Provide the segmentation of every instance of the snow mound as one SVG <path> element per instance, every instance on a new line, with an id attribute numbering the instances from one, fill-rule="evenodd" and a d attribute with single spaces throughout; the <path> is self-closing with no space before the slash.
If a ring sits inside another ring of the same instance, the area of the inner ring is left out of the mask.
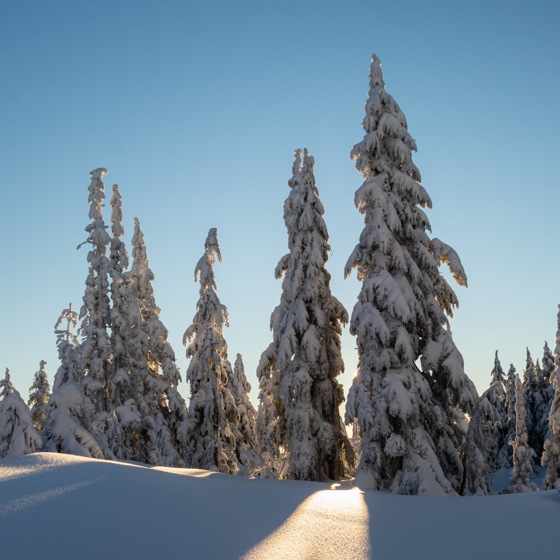
<path id="1" fill-rule="evenodd" d="M 60 454 L 38 453 L 19 458 L 0 461 L 0 523 L 2 538 L 2 556 L 13 560 L 39 558 L 46 560 L 129 559 L 187 558 L 191 560 L 263 560 L 314 559 L 345 560 L 425 558 L 432 560 L 445 559 L 500 558 L 555 557 L 555 537 L 560 509 L 560 497 L 556 491 L 500 496 L 462 498 L 448 497 L 406 496 L 348 488 L 343 485 L 308 482 L 250 479 L 200 470 L 151 467 L 134 463 L 118 463 Z M 519 519 L 523 519 L 525 539 L 496 538 L 507 534 Z"/>

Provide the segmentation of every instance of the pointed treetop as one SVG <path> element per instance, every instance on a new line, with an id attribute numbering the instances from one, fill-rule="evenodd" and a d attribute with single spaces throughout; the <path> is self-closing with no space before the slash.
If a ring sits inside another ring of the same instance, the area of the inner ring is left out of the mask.
<path id="1" fill-rule="evenodd" d="M 309 170 L 313 172 L 315 161 L 313 156 L 309 156 L 309 152 L 308 152 L 307 148 L 304 148 L 304 152 L 303 166 L 304 170 Z"/>
<path id="2" fill-rule="evenodd" d="M 382 63 L 376 54 L 372 54 L 371 57 L 372 62 L 370 66 L 370 71 L 369 75 L 370 81 L 370 92 L 376 88 L 380 86 L 385 88 L 385 84 L 381 67 Z"/>
<path id="3" fill-rule="evenodd" d="M 292 175 L 294 176 L 301 171 L 301 158 L 302 150 L 298 148 L 298 149 L 294 150 L 294 156 L 295 160 L 292 167 Z"/>
<path id="4" fill-rule="evenodd" d="M 122 197 L 119 190 L 119 186 L 115 183 L 112 188 L 113 195 L 110 201 L 112 208 L 111 220 L 112 224 L 111 228 L 114 236 L 117 237 L 121 237 L 125 232 L 122 223 L 123 216 L 122 209 Z"/>
<path id="5" fill-rule="evenodd" d="M 6 368 L 4 380 L 0 380 L 0 396 L 4 398 L 8 396 L 9 394 L 13 393 L 15 389 L 11 383 L 10 378 L 9 370 L 10 369 Z"/>
<path id="6" fill-rule="evenodd" d="M 498 350 L 496 350 L 495 355 L 495 361 L 493 370 L 491 372 L 492 380 L 491 382 L 492 384 L 498 381 L 504 384 L 504 373 L 499 360 L 498 355 Z"/>
<path id="7" fill-rule="evenodd" d="M 213 267 L 217 257 L 218 261 L 222 263 L 222 257 L 217 236 L 217 228 L 210 228 L 205 244 L 205 253 L 198 262 L 195 271 L 195 281 L 198 281 L 200 273 L 201 295 L 208 288 L 215 290 L 216 286 L 214 278 Z"/>

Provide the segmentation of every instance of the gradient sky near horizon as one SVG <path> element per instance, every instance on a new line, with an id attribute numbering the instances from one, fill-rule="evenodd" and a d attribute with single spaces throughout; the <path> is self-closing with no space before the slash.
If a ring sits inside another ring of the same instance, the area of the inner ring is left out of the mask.
<path id="1" fill-rule="evenodd" d="M 58 365 L 53 327 L 61 310 L 71 301 L 79 309 L 88 271 L 87 248 L 75 249 L 87 236 L 89 170 L 107 167 L 106 192 L 117 182 L 123 194 L 125 239 L 129 248 L 135 215 L 141 221 L 155 283 L 156 297 L 184 378 L 188 363 L 181 340 L 194 315 L 199 290 L 193 276 L 209 228 L 217 227 L 224 262 L 215 266 L 219 298 L 229 309 L 230 327 L 224 330 L 232 363 L 241 352 L 255 402 L 258 388 L 255 372 L 260 355 L 270 342 L 269 318 L 280 297 L 282 283 L 274 279 L 274 267 L 288 249 L 282 216 L 295 148 L 307 147 L 316 160 L 315 172 L 333 252 L 327 266 L 332 275 L 331 290 L 351 312 L 360 287 L 355 275 L 344 281 L 342 269 L 358 238 L 364 222 L 352 202 L 362 180 L 348 154 L 362 138 L 361 120 L 368 89 L 368 68 L 372 51 L 381 58 L 387 89 L 401 106 L 419 150 L 413 157 L 434 204 L 429 216 L 434 234 L 458 251 L 468 276 L 469 289 L 455 287 L 461 304 L 452 321 L 453 338 L 464 357 L 466 371 L 482 393 L 487 386 L 496 348 L 506 371 L 511 362 L 522 372 L 527 345 L 536 360 L 546 339 L 553 350 L 560 297 L 558 245 L 560 116 L 559 103 L 560 4 L 556 1 L 382 2 L 268 2 L 22 1 L 6 0 L 0 4 L 0 161 L 2 173 L 0 216 L 1 293 L 0 368 L 9 367 L 16 387 L 25 397 L 40 360 L 45 359 L 51 383 Z M 356 367 L 355 341 L 346 328 L 342 339 L 346 371 L 340 378 L 347 391 Z"/>

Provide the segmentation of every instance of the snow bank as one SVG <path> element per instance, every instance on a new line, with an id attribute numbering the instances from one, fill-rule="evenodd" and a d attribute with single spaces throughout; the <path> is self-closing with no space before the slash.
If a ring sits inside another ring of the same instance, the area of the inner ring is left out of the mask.
<path id="1" fill-rule="evenodd" d="M 338 559 L 442 559 L 502 558 L 555 557 L 555 537 L 560 511 L 560 497 L 556 491 L 514 495 L 467 498 L 408 496 L 330 486 L 322 483 L 249 479 L 200 470 L 158 468 L 132 463 L 116 463 L 60 454 L 39 453 L 0 462 L 0 530 L 3 557 L 14 560 L 36 558 L 47 560 L 134 559 L 184 558 L 189 560 Z M 523 519 L 523 533 L 531 538 L 511 539 L 507 537 L 519 519 Z"/>

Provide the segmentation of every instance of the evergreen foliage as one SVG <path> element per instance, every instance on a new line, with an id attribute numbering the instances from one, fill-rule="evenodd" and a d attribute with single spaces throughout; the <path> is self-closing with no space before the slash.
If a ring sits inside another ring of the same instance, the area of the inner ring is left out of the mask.
<path id="1" fill-rule="evenodd" d="M 541 460 L 541 464 L 548 467 L 545 476 L 543 483 L 543 490 L 556 488 L 560 490 L 558 482 L 560 479 L 560 304 L 557 319 L 557 327 L 555 354 L 555 367 L 550 377 L 551 383 L 555 391 L 551 406 L 549 418 L 549 427 L 548 436 L 544 446 L 544 452 Z"/>
<path id="2" fill-rule="evenodd" d="M 47 403 L 49 398 L 50 388 L 44 366 L 47 364 L 43 359 L 40 363 L 40 370 L 34 374 L 33 384 L 29 391 L 30 393 L 28 403 L 28 405 L 31 409 L 31 415 L 33 424 L 39 433 L 43 431 L 46 418 L 44 407 Z"/>
<path id="3" fill-rule="evenodd" d="M 234 402 L 239 414 L 239 422 L 236 428 L 232 429 L 236 442 L 236 455 L 239 461 L 244 465 L 243 453 L 257 449 L 256 428 L 255 424 L 257 413 L 248 396 L 251 390 L 251 386 L 247 380 L 245 373 L 241 354 L 238 353 L 236 359 L 233 370 L 231 368 L 231 364 L 227 361 L 226 366 L 228 372 L 229 386 Z"/>
<path id="4" fill-rule="evenodd" d="M 197 310 L 192 323 L 185 332 L 183 342 L 187 349 L 186 354 L 191 360 L 187 373 L 191 396 L 188 414 L 181 427 L 187 467 L 200 468 L 231 474 L 237 474 L 236 441 L 232 430 L 238 426 L 239 414 L 229 387 L 227 363 L 227 344 L 223 336 L 223 326 L 229 326 L 227 308 L 221 304 L 216 292 L 216 286 L 213 268 L 216 258 L 221 262 L 222 259 L 217 237 L 217 229 L 213 228 L 209 230 L 205 245 L 205 252 L 195 267 L 195 281 L 200 280 L 200 297 L 197 303 Z"/>
<path id="5" fill-rule="evenodd" d="M 397 493 L 416 494 L 428 491 L 452 494 L 461 489 L 464 479 L 461 457 L 464 452 L 466 425 L 465 413 L 471 414 L 478 401 L 476 389 L 464 372 L 463 360 L 451 337 L 447 318 L 458 304 L 457 297 L 440 272 L 439 267 L 446 263 L 458 285 L 467 286 L 466 276 L 457 252 L 437 238 L 430 239 L 427 233 L 431 228 L 423 207 L 431 208 L 431 200 L 421 183 L 420 173 L 410 157 L 417 145 L 408 132 L 406 118 L 395 101 L 386 91 L 379 58 L 373 54 L 370 70 L 370 87 L 363 123 L 365 138 L 352 149 L 351 156 L 365 180 L 356 193 L 355 205 L 365 217 L 365 226 L 358 243 L 346 265 L 346 277 L 355 267 L 362 286 L 350 323 L 351 333 L 357 336 L 359 367 L 348 398 L 346 417 L 347 425 L 357 417 L 362 435 L 361 458 L 356 477 L 358 486 L 377 489 L 388 488 Z M 420 358 L 423 372 L 416 366 Z"/>
<path id="6" fill-rule="evenodd" d="M 275 272 L 276 279 L 283 277 L 281 301 L 271 316 L 271 326 L 273 341 L 262 355 L 257 372 L 261 385 L 259 415 L 259 445 L 269 459 L 280 455 L 280 449 L 285 450 L 290 478 L 301 480 L 339 480 L 345 473 L 346 463 L 354 461 L 354 452 L 342 426 L 338 408 L 344 399 L 343 389 L 336 379 L 344 369 L 340 346 L 341 325 L 349 321 L 345 308 L 330 292 L 330 276 L 325 267 L 330 249 L 327 228 L 323 218 L 324 210 L 314 178 L 314 158 L 305 150 L 301 167 L 301 150 L 296 150 L 289 195 L 284 206 L 284 219 L 288 232 L 288 244 L 290 251 L 278 263 Z"/>
<path id="7" fill-rule="evenodd" d="M 533 491 L 529 479 L 533 476 L 532 463 L 532 458 L 536 455 L 533 449 L 529 446 L 526 422 L 526 413 L 524 393 L 524 386 L 519 377 L 518 375 L 515 379 L 516 397 L 516 434 L 515 439 L 509 442 L 513 449 L 513 468 L 510 486 L 501 493 L 509 494 L 529 492 Z"/>
<path id="8" fill-rule="evenodd" d="M 175 362 L 175 354 L 168 340 L 168 331 L 159 317 L 160 309 L 157 305 L 152 284 L 154 275 L 149 265 L 145 243 L 139 220 L 135 217 L 135 225 L 132 243 L 132 255 L 133 259 L 131 270 L 125 274 L 126 292 L 126 345 L 131 373 L 132 395 L 136 403 L 141 420 L 135 454 L 136 460 L 150 464 L 177 467 L 184 466 L 184 462 L 177 450 L 178 435 L 177 431 L 186 416 L 185 404 L 176 391 L 177 384 L 182 380 Z"/>
<path id="9" fill-rule="evenodd" d="M 72 310 L 72 303 L 70 303 L 69 308 L 63 310 L 55 325 L 55 334 L 57 337 L 57 347 L 60 364 L 54 378 L 53 392 L 57 391 L 66 381 L 71 380 L 80 385 L 84 374 L 85 362 L 78 338 L 70 331 L 77 326 L 78 314 Z M 66 329 L 59 329 L 64 320 L 67 322 Z"/>
<path id="10" fill-rule="evenodd" d="M 21 397 L 19 392 L 15 390 L 11 382 L 8 368 L 6 368 L 5 378 L 0 381 L 0 395 L 2 399 L 0 403 L 0 459 L 18 457 L 35 452 L 42 446 L 42 441 L 34 426 L 30 410 Z"/>
<path id="11" fill-rule="evenodd" d="M 84 409 L 82 392 L 78 386 L 73 380 L 69 380 L 51 395 L 45 410 L 47 416 L 43 433 L 43 451 L 58 453 L 64 453 L 100 459 L 104 459 L 104 455 L 92 433 L 87 428 L 89 423 L 87 413 Z"/>
<path id="12" fill-rule="evenodd" d="M 509 443 L 515 436 L 516 412 L 515 414 L 516 393 L 515 388 L 516 370 L 513 364 L 510 364 L 505 385 L 505 396 L 504 403 L 505 409 L 502 424 L 500 442 L 501 440 L 501 447 L 496 458 L 496 468 L 508 468 L 513 466 L 513 451 Z"/>
<path id="13" fill-rule="evenodd" d="M 99 167 L 90 173 L 92 179 L 88 188 L 89 194 L 88 201 L 90 205 L 89 218 L 93 221 L 85 228 L 89 236 L 83 244 L 91 244 L 87 259 L 90 265 L 83 302 L 79 317 L 82 321 L 80 331 L 84 338 L 81 344 L 81 349 L 85 360 L 84 375 L 82 382 L 87 395 L 93 402 L 95 413 L 107 412 L 110 395 L 109 381 L 112 376 L 112 351 L 109 340 L 110 316 L 109 281 L 112 266 L 107 256 L 107 249 L 111 241 L 103 217 L 102 210 L 105 197 L 105 186 L 102 180 L 107 170 Z"/>
<path id="14" fill-rule="evenodd" d="M 472 495 L 488 495 L 492 493 L 488 477 L 494 472 L 494 461 L 496 453 L 496 437 L 495 428 L 499 427 L 502 419 L 498 410 L 499 404 L 503 401 L 504 393 L 503 385 L 497 377 L 490 387 L 481 397 L 479 402 L 469 423 L 467 434 L 466 464 L 468 488 Z"/>

